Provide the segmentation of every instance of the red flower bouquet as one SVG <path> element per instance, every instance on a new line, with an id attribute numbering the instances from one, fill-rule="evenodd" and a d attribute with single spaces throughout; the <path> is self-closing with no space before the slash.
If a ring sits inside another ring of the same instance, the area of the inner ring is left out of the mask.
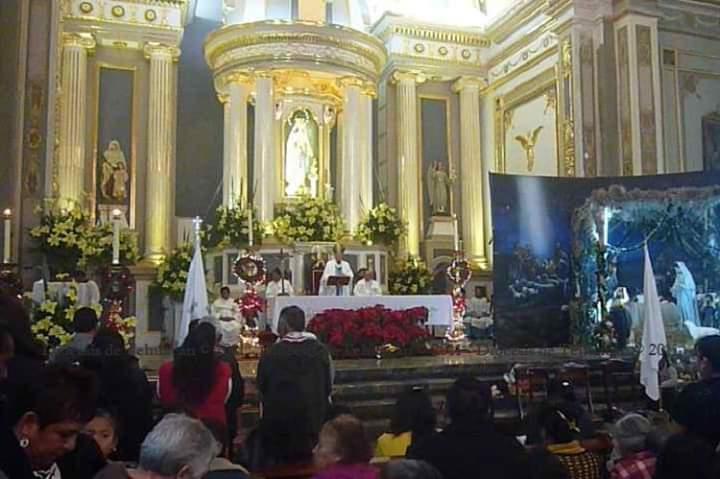
<path id="1" fill-rule="evenodd" d="M 254 289 L 248 289 L 246 293 L 237 301 L 242 315 L 245 319 L 247 324 L 253 328 L 255 325 L 255 320 L 260 312 L 264 311 L 264 302 Z"/>
<path id="2" fill-rule="evenodd" d="M 418 354 L 429 353 L 427 345 L 430 335 L 423 325 L 427 318 L 428 312 L 426 308 L 421 307 L 404 310 L 391 310 L 379 305 L 357 310 L 331 309 L 316 315 L 309 323 L 308 330 L 317 335 L 320 340 L 328 345 L 335 357 L 375 357 L 378 348 L 390 345 L 398 349 L 401 354 Z"/>

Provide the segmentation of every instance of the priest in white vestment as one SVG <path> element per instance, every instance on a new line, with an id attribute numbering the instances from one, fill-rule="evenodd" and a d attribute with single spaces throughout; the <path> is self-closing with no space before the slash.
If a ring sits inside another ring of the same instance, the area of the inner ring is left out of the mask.
<path id="1" fill-rule="evenodd" d="M 348 262 L 343 259 L 343 251 L 336 247 L 334 258 L 328 261 L 326 265 L 320 281 L 319 295 L 324 296 L 332 296 L 336 295 L 345 296 L 350 296 L 352 289 L 351 285 L 354 274 Z M 349 281 L 346 286 L 339 287 L 339 295 L 335 286 L 328 286 L 328 279 L 334 276 L 343 276 L 348 277 Z"/>
<path id="2" fill-rule="evenodd" d="M 354 295 L 362 297 L 381 296 L 382 294 L 382 290 L 378 281 L 374 279 L 374 272 L 368 268 L 364 273 L 363 277 L 357 282 L 354 288 Z"/>
<path id="3" fill-rule="evenodd" d="M 294 296 L 293 287 L 290 281 L 284 278 L 279 268 L 277 268 L 271 272 L 271 279 L 266 286 L 265 293 L 266 299 L 270 299 L 279 296 Z"/>
<path id="4" fill-rule="evenodd" d="M 212 315 L 216 320 L 215 326 L 221 336 L 220 345 L 226 347 L 234 347 L 239 343 L 243 325 L 242 323 L 239 305 L 235 301 L 230 295 L 230 288 L 224 285 L 220 291 L 221 296 L 212 303 L 211 308 Z"/>

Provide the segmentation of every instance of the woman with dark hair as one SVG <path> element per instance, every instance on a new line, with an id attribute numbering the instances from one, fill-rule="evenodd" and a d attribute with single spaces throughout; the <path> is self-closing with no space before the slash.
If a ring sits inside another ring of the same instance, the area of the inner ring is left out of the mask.
<path id="1" fill-rule="evenodd" d="M 92 477 L 105 463 L 96 446 L 85 441 L 80 432 L 86 423 L 94 416 L 97 393 L 96 382 L 92 374 L 79 368 L 49 367 L 30 381 L 11 393 L 5 417 L 9 428 L 0 430 L 0 470 L 10 479 L 40 478 L 47 479 L 59 479 L 63 477 L 80 479 Z M 61 459 L 66 459 L 72 451 L 74 457 L 64 461 L 64 466 L 57 463 Z M 77 461 L 82 458 L 82 465 Z"/>
<path id="2" fill-rule="evenodd" d="M 162 365 L 158 374 L 158 396 L 165 409 L 183 411 L 200 420 L 215 422 L 227 427 L 225 404 L 232 388 L 231 371 L 229 366 L 218 358 L 216 351 L 218 337 L 214 326 L 206 322 L 202 322 L 190 331 L 183 344 L 175 351 L 173 361 Z"/>
<path id="3" fill-rule="evenodd" d="M 117 422 L 124 432 L 119 437 L 114 459 L 134 462 L 138 460 L 141 443 L 153 425 L 152 406 L 153 392 L 145 374 L 137 365 L 136 361 L 126 350 L 123 338 L 117 331 L 102 329 L 97 334 L 82 359 L 82 365 L 95 373 L 99 381 L 101 406 L 115 412 Z"/>
<path id="4" fill-rule="evenodd" d="M 246 441 L 242 453 L 242 462 L 252 471 L 259 472 L 281 466 L 292 465 L 306 465 L 312 463 L 312 452 L 316 437 L 312 430 L 307 404 L 300 388 L 296 383 L 285 381 L 278 384 L 273 392 L 264 402 L 263 415 L 258 425 L 249 435 Z"/>
<path id="5" fill-rule="evenodd" d="M 29 315 L 17 298 L 8 294 L 0 293 L 0 319 L 5 325 L 13 340 L 14 346 L 14 356 L 6 362 L 6 379 L 0 382 L 0 396 L 8 396 L 15 390 L 34 378 L 43 371 L 46 356 L 44 346 L 36 341 L 31 330 Z"/>
<path id="6" fill-rule="evenodd" d="M 368 464 L 372 456 L 372 447 L 367 438 L 365 428 L 360 420 L 350 415 L 342 415 L 324 424 L 320 434 L 319 441 L 314 450 L 314 462 L 320 471 L 314 479 L 378 479 L 378 470 Z"/>
<path id="7" fill-rule="evenodd" d="M 401 395 L 396 403 L 390 425 L 390 431 L 382 435 L 378 438 L 375 454 L 376 457 L 404 457 L 408 448 L 412 443 L 434 432 L 436 425 L 436 413 L 430 396 L 423 387 L 412 387 Z"/>
<path id="8" fill-rule="evenodd" d="M 602 478 L 600 458 L 593 453 L 583 448 L 578 439 L 580 430 L 577 424 L 578 419 L 568 411 L 554 406 L 547 405 L 540 410 L 539 421 L 541 431 L 540 435 L 547 451 L 557 457 L 567 469 L 572 479 L 598 479 Z"/>

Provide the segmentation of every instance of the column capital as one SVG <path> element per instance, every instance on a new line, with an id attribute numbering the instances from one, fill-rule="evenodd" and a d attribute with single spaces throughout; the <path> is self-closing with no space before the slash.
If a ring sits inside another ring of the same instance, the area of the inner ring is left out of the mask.
<path id="1" fill-rule="evenodd" d="M 85 49 L 91 51 L 93 51 L 96 45 L 95 39 L 93 35 L 89 33 L 84 33 L 66 32 L 62 34 L 62 43 L 64 48 L 71 47 L 76 47 Z"/>
<path id="2" fill-rule="evenodd" d="M 340 88 L 355 87 L 359 88 L 361 90 L 361 94 L 369 96 L 373 98 L 377 96 L 377 88 L 373 83 L 363 79 L 357 77 L 351 76 L 347 76 L 337 79 L 337 84 Z"/>
<path id="3" fill-rule="evenodd" d="M 143 51 L 146 59 L 150 60 L 154 58 L 157 59 L 165 58 L 173 61 L 177 61 L 181 52 L 179 48 L 169 45 L 156 42 L 147 42 L 144 46 Z"/>
<path id="4" fill-rule="evenodd" d="M 414 71 L 397 70 L 392 73 L 391 78 L 391 82 L 394 84 L 401 83 L 405 83 L 412 82 L 418 84 L 424 83 L 427 79 L 426 75 L 420 72 Z"/>
<path id="5" fill-rule="evenodd" d="M 488 85 L 487 81 L 481 78 L 464 76 L 457 79 L 452 85 L 452 90 L 454 93 L 458 93 L 464 90 L 475 90 L 479 91 L 487 87 Z"/>

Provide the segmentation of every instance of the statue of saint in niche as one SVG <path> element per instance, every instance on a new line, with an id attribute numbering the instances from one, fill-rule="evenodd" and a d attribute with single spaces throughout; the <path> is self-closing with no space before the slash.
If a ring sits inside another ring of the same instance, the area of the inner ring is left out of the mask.
<path id="1" fill-rule="evenodd" d="M 308 190 L 308 182 L 317 183 L 317 164 L 313 138 L 315 137 L 315 125 L 308 112 L 301 110 L 293 114 L 289 120 L 289 131 L 286 142 L 285 151 L 285 195 L 290 197 L 308 193 L 316 195 L 316 185 L 311 185 Z"/>
<path id="2" fill-rule="evenodd" d="M 103 155 L 101 186 L 102 195 L 105 199 L 122 201 L 127 199 L 127 183 L 129 179 L 129 175 L 125 157 L 118 140 L 111 140 Z"/>
<path id="3" fill-rule="evenodd" d="M 430 167 L 427 174 L 428 192 L 433 215 L 445 215 L 449 214 L 449 209 L 448 205 L 449 195 L 448 191 L 451 185 L 451 179 L 442 162 L 436 161 Z"/>

